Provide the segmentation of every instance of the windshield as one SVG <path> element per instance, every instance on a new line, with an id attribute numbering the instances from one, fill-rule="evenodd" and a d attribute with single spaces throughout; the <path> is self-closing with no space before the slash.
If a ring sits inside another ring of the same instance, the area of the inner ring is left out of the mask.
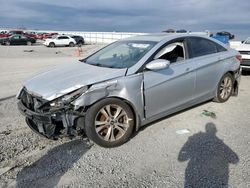
<path id="1" fill-rule="evenodd" d="M 97 66 L 115 68 L 128 68 L 132 66 L 138 62 L 149 50 L 153 48 L 156 43 L 157 42 L 145 41 L 120 41 L 112 44 L 102 49 L 98 52 L 88 58 L 84 61 L 85 63 Z"/>

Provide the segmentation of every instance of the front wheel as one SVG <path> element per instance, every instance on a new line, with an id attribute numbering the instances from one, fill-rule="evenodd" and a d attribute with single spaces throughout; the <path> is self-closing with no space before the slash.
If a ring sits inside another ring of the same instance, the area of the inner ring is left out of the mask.
<path id="1" fill-rule="evenodd" d="M 85 120 L 85 131 L 87 136 L 92 140 L 99 145 L 103 147 L 114 147 L 119 146 L 126 142 L 130 137 L 133 131 L 134 123 L 134 116 L 132 111 L 130 107 L 124 102 L 118 99 L 108 98 L 110 99 L 105 99 L 97 103 L 90 107 L 90 108 L 87 112 Z"/>
<path id="2" fill-rule="evenodd" d="M 227 101 L 230 97 L 232 95 L 234 82 L 233 76 L 229 73 L 228 73 L 224 75 L 221 79 L 217 87 L 216 95 L 214 99 L 215 102 L 219 102 L 222 103 Z"/>
<path id="3" fill-rule="evenodd" d="M 70 42 L 69 45 L 70 47 L 74 47 L 76 45 L 72 42 Z"/>
<path id="4" fill-rule="evenodd" d="M 27 41 L 27 45 L 30 46 L 33 44 L 29 41 Z"/>

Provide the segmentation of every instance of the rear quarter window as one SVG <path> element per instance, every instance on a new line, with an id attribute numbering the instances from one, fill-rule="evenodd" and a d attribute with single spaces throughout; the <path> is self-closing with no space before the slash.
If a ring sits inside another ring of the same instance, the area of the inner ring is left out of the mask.
<path id="1" fill-rule="evenodd" d="M 214 42 L 207 39 L 196 37 L 191 37 L 188 39 L 188 43 L 189 55 L 192 59 L 193 58 L 202 56 L 216 53 L 226 51 L 226 49 L 222 46 Z"/>

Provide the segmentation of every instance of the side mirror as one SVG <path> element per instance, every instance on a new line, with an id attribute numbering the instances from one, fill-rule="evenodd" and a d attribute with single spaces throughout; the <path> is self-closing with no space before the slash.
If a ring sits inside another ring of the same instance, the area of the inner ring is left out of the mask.
<path id="1" fill-rule="evenodd" d="M 170 64 L 170 61 L 162 59 L 156 59 L 158 60 L 154 60 L 147 64 L 146 67 L 147 69 L 152 70 L 159 70 L 168 68 Z"/>

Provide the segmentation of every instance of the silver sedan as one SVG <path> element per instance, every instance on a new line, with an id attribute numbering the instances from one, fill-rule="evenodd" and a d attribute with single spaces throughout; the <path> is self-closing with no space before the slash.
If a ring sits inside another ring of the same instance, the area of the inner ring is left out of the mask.
<path id="1" fill-rule="evenodd" d="M 72 137 L 85 135 L 99 145 L 105 147 L 113 147 L 118 146 L 128 141 L 132 134 L 142 126 L 168 115 L 208 100 L 219 102 L 226 102 L 231 95 L 237 96 L 241 72 L 240 67 L 241 57 L 238 52 L 210 38 L 187 34 L 155 34 L 138 36 L 113 43 L 86 58 L 67 66 L 63 66 L 36 76 L 25 83 L 18 96 L 18 108 L 25 117 L 28 125 L 33 131 L 49 139 L 57 139 L 66 135 Z"/>

